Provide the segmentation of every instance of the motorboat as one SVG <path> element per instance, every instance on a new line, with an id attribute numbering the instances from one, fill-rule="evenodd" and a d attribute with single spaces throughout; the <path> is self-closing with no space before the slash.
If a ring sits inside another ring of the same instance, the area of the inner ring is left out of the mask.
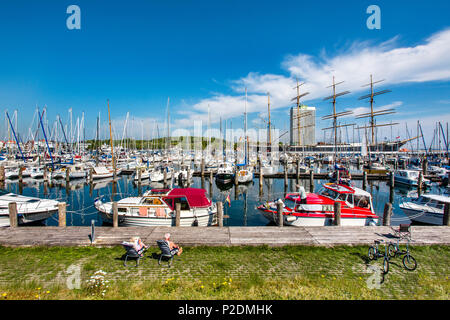
<path id="1" fill-rule="evenodd" d="M 140 174 L 140 178 L 141 180 L 145 180 L 149 179 L 152 171 L 146 168 L 138 167 L 136 170 L 141 170 Z M 134 176 L 134 181 L 138 181 L 139 179 L 139 173 L 136 171 L 136 174 Z"/>
<path id="2" fill-rule="evenodd" d="M 370 164 L 365 165 L 363 170 L 367 172 L 369 174 L 386 174 L 389 170 L 389 168 L 377 162 L 373 162 Z"/>
<path id="3" fill-rule="evenodd" d="M 17 204 L 18 221 L 19 224 L 26 224 L 32 222 L 41 221 L 47 219 L 53 214 L 58 211 L 58 201 L 49 199 L 43 199 L 18 195 L 4 190 L 0 190 L 0 226 L 10 226 L 9 213 L 9 203 L 14 202 Z"/>
<path id="4" fill-rule="evenodd" d="M 226 163 L 221 163 L 218 168 L 218 170 L 215 176 L 215 178 L 216 182 L 222 184 L 226 184 L 230 183 L 234 181 L 234 174 L 235 176 L 233 165 L 228 162 L 224 162 Z"/>
<path id="5" fill-rule="evenodd" d="M 445 204 L 450 204 L 450 196 L 442 195 L 428 194 L 424 194 L 410 200 L 402 202 L 399 206 L 402 210 L 408 217 L 411 221 L 434 225 L 442 225 L 443 221 L 443 217 L 444 209 Z"/>
<path id="6" fill-rule="evenodd" d="M 110 178 L 114 176 L 114 170 L 112 167 L 100 166 L 95 166 L 94 168 L 93 166 L 92 179 L 94 180 L 101 179 Z M 116 175 L 118 175 L 121 173 L 121 169 L 119 168 L 117 169 L 116 170 Z"/>
<path id="7" fill-rule="evenodd" d="M 150 173 L 150 180 L 153 182 L 159 182 L 164 181 L 164 179 L 165 177 L 167 181 L 168 180 L 172 179 L 174 173 L 174 169 L 171 167 L 165 166 L 167 167 L 161 167 L 157 168 Z"/>
<path id="8" fill-rule="evenodd" d="M 278 222 L 277 202 L 283 203 L 283 212 L 284 224 L 295 226 L 324 226 L 333 225 L 334 215 L 334 202 L 341 202 L 341 226 L 360 226 L 377 225 L 379 220 L 373 209 L 371 194 L 359 188 L 342 184 L 326 183 L 318 193 L 303 193 L 305 192 L 287 194 L 284 202 L 280 199 L 259 206 L 258 208 L 269 221 Z"/>
<path id="9" fill-rule="evenodd" d="M 238 183 L 248 183 L 253 181 L 253 177 L 254 177 L 252 170 L 248 168 L 246 169 L 240 169 L 237 173 Z"/>
<path id="10" fill-rule="evenodd" d="M 217 212 L 216 205 L 209 200 L 205 189 L 191 188 L 178 188 L 174 189 L 153 189 L 144 193 L 142 197 L 131 197 L 125 198 L 117 202 L 119 224 L 126 226 L 176 226 L 176 203 L 181 203 L 180 218 L 180 226 L 208 226 L 217 224 Z M 112 202 L 104 202 L 99 198 L 95 200 L 95 206 L 101 214 L 103 221 L 112 222 Z"/>
<path id="11" fill-rule="evenodd" d="M 44 173 L 42 169 L 42 168 L 37 167 L 33 167 L 32 169 L 31 167 L 31 175 L 30 173 L 31 178 L 36 179 L 40 179 L 44 177 Z"/>
<path id="12" fill-rule="evenodd" d="M 405 185 L 410 186 L 418 186 L 419 176 L 419 171 L 413 170 L 397 170 L 394 174 L 394 182 L 396 183 Z M 427 186 L 431 185 L 431 181 L 425 178 L 422 179 L 423 183 Z"/>

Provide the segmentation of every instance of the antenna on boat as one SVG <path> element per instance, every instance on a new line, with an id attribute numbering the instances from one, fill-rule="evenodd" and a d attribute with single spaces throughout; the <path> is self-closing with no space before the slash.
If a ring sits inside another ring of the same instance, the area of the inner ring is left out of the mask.
<path id="1" fill-rule="evenodd" d="M 399 123 L 376 124 L 375 117 L 383 115 L 393 114 L 396 113 L 394 108 L 375 111 L 373 109 L 374 97 L 383 94 L 391 92 L 392 91 L 388 89 L 374 92 L 374 84 L 379 83 L 386 80 L 382 79 L 374 82 L 372 74 L 370 76 L 370 83 L 363 85 L 362 87 L 370 86 L 370 93 L 360 97 L 358 100 L 361 100 L 369 98 L 370 106 L 370 112 L 357 115 L 355 119 L 370 118 L 369 126 L 365 127 L 360 127 L 360 129 L 365 128 L 371 128 L 371 142 L 373 146 L 375 143 L 375 128 L 385 126 L 391 126 L 396 125 Z"/>
<path id="2" fill-rule="evenodd" d="M 336 113 L 336 98 L 344 95 L 350 93 L 350 91 L 344 91 L 336 94 L 336 86 L 343 83 L 344 81 L 339 82 L 335 84 L 335 78 L 333 75 L 333 81 L 331 85 L 326 88 L 332 88 L 334 94 L 323 99 L 323 102 L 327 100 L 332 99 L 333 109 L 333 113 L 322 117 L 322 120 L 326 120 L 333 119 L 333 127 L 323 128 L 322 130 L 334 129 L 334 139 L 335 153 L 335 157 L 334 161 L 336 161 L 337 155 L 337 128 L 342 127 L 349 126 L 353 126 L 354 124 L 337 125 L 337 118 L 347 116 L 354 113 L 351 111 L 345 111 Z"/>

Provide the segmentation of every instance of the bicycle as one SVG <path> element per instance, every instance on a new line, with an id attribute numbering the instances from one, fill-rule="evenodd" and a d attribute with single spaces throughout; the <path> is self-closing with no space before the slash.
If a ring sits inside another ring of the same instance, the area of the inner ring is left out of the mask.
<path id="1" fill-rule="evenodd" d="M 389 272 L 389 261 L 388 246 L 386 245 L 386 241 L 382 240 L 375 240 L 373 246 L 369 247 L 368 252 L 368 256 L 369 260 L 376 260 L 383 257 L 383 273 L 386 274 Z M 381 242 L 385 242 L 385 250 L 384 254 L 381 252 L 378 246 Z"/>
<path id="2" fill-rule="evenodd" d="M 403 256 L 402 263 L 406 270 L 413 271 L 417 268 L 417 262 L 414 257 L 410 253 L 409 249 L 411 238 L 410 225 L 401 224 L 398 230 L 393 229 L 397 238 L 397 243 L 389 243 L 388 248 L 389 257 L 394 258 L 398 256 Z M 406 246 L 406 250 L 400 249 L 400 241 L 405 239 L 407 240 Z"/>

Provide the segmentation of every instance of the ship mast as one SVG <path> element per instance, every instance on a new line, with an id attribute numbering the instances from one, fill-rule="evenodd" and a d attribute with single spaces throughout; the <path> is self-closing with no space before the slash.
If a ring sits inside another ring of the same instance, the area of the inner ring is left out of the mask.
<path id="1" fill-rule="evenodd" d="M 373 110 L 374 96 L 375 96 L 391 92 L 392 91 L 388 89 L 376 92 L 374 92 L 374 84 L 384 81 L 384 79 L 373 82 L 372 73 L 370 76 L 370 83 L 362 86 L 363 87 L 370 86 L 370 94 L 365 95 L 360 97 L 358 100 L 361 100 L 369 98 L 371 112 L 360 114 L 355 118 L 357 119 L 366 118 L 370 118 L 369 123 L 369 127 L 366 128 L 371 128 L 371 144 L 374 145 L 376 144 L 375 137 L 375 128 L 385 126 L 391 126 L 396 125 L 399 123 L 376 124 L 375 117 L 383 115 L 392 114 L 396 113 L 394 109 L 387 109 L 376 111 Z M 359 127 L 361 129 L 366 127 Z"/>
<path id="2" fill-rule="evenodd" d="M 322 117 L 322 120 L 326 120 L 333 119 L 333 127 L 325 128 L 321 130 L 334 129 L 334 139 L 335 155 L 334 160 L 336 163 L 337 155 L 337 128 L 342 127 L 349 126 L 353 126 L 354 124 L 337 125 L 337 119 L 340 117 L 347 116 L 354 113 L 351 111 L 345 111 L 336 113 L 336 98 L 344 95 L 350 93 L 350 91 L 344 91 L 336 94 L 336 86 L 343 83 L 344 81 L 338 82 L 340 83 L 335 83 L 335 79 L 334 75 L 332 85 L 331 85 L 326 88 L 332 88 L 334 94 L 323 99 L 323 102 L 327 100 L 332 99 L 333 113 Z"/>
<path id="3" fill-rule="evenodd" d="M 306 83 L 303 83 L 299 84 L 298 79 L 296 79 L 297 85 L 292 89 L 297 89 L 297 96 L 292 99 L 291 101 L 295 100 L 297 101 L 296 106 L 297 104 L 297 116 L 296 114 L 297 121 L 298 141 L 297 145 L 301 146 L 301 135 L 300 118 L 306 116 L 310 113 L 300 116 L 300 98 L 310 93 L 308 92 L 306 92 L 302 94 L 300 94 L 300 86 L 304 85 Z"/>

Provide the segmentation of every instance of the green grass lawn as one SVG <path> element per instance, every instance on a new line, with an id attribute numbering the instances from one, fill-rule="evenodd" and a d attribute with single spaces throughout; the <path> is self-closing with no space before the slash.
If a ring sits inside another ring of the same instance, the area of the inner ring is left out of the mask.
<path id="1" fill-rule="evenodd" d="M 155 257 L 159 252 L 158 248 L 151 247 L 137 269 L 133 260 L 129 262 L 130 267 L 125 268 L 121 259 L 124 252 L 122 247 L 105 248 L 85 247 L 50 247 L 12 248 L 0 247 L 0 294 L 2 299 L 446 299 L 450 299 L 450 246 L 435 246 L 413 247 L 412 252 L 418 263 L 416 271 L 408 271 L 404 269 L 400 258 L 394 258 L 391 262 L 390 272 L 383 279 L 380 274 L 382 261 L 367 261 L 367 246 L 352 247 L 342 246 L 331 248 L 320 247 L 290 246 L 274 248 L 264 246 L 250 247 L 185 247 L 182 256 L 176 258 L 171 268 L 159 265 Z M 106 288 L 89 286 L 88 279 L 99 270 L 105 271 Z M 72 288 L 78 283 L 72 279 L 80 279 L 80 288 Z"/>

